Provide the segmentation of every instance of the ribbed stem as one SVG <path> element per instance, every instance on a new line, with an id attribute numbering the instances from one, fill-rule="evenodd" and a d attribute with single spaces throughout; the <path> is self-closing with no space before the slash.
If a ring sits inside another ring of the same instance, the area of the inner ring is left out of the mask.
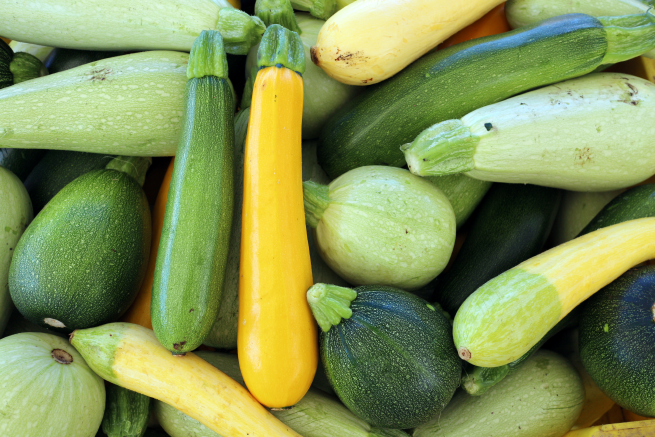
<path id="1" fill-rule="evenodd" d="M 329 331 L 331 327 L 340 323 L 342 318 L 347 319 L 351 317 L 352 313 L 350 306 L 351 302 L 357 297 L 357 293 L 353 289 L 327 284 L 318 283 L 312 286 L 307 293 L 307 300 L 314 316 L 318 324 L 324 332 Z"/>
<path id="2" fill-rule="evenodd" d="M 9 65 L 9 68 L 13 76 L 13 83 L 16 84 L 29 80 L 44 76 L 48 74 L 48 72 L 43 62 L 33 55 L 26 52 L 15 53 Z"/>
<path id="3" fill-rule="evenodd" d="M 291 0 L 291 4 L 294 9 L 304 11 L 309 11 L 312 16 L 321 19 L 326 20 L 336 12 L 337 8 L 337 4 L 336 0 Z"/>
<path id="4" fill-rule="evenodd" d="M 277 24 L 273 24 L 266 29 L 257 53 L 257 66 L 260 68 L 279 66 L 285 67 L 302 75 L 305 70 L 305 62 L 304 47 L 298 34 L 287 29 Z"/>
<path id="5" fill-rule="evenodd" d="M 255 15 L 261 19 L 267 27 L 273 24 L 278 24 L 286 28 L 299 34 L 302 32 L 297 23 L 292 6 L 289 0 L 257 0 L 255 4 Z"/>
<path id="6" fill-rule="evenodd" d="M 462 378 L 462 386 L 469 395 L 475 396 L 479 396 L 486 392 L 489 388 L 493 387 L 496 383 L 505 378 L 509 372 L 509 365 L 505 365 L 499 367 L 489 368 L 473 366 L 469 366 L 470 368 Z"/>
<path id="7" fill-rule="evenodd" d="M 118 156 L 109 162 L 105 168 L 121 171 L 131 176 L 142 186 L 145 180 L 146 173 L 152 162 L 152 158 L 148 157 L 122 156 Z"/>
<path id="8" fill-rule="evenodd" d="M 213 30 L 204 30 L 195 40 L 191 49 L 187 71 L 187 79 L 200 78 L 207 76 L 214 76 L 218 78 L 228 78 L 228 65 L 222 37 L 219 31 Z"/>
<path id="9" fill-rule="evenodd" d="M 219 17 L 216 26 L 216 30 L 220 32 L 223 39 L 224 47 L 227 54 L 247 55 L 251 47 L 257 44 L 260 40 L 266 29 L 265 25 L 259 17 L 251 16 L 244 12 L 233 8 L 225 7 L 219 11 Z"/>
<path id="10" fill-rule="evenodd" d="M 651 7 L 647 13 L 631 15 L 607 17 L 599 17 L 598 20 L 604 25 L 608 44 L 607 52 L 602 62 L 604 64 L 611 64 L 624 61 L 635 57 L 655 48 L 655 23 L 654 8 Z"/>
<path id="11" fill-rule="evenodd" d="M 401 146 L 410 171 L 415 174 L 422 176 L 435 176 L 465 172 L 474 169 L 473 157 L 479 140 L 478 136 L 472 134 L 468 127 L 464 126 L 461 120 L 448 120 L 443 122 L 436 124 L 420 133 L 413 142 Z"/>
<path id="12" fill-rule="evenodd" d="M 325 211 L 329 205 L 329 189 L 327 185 L 323 185 L 312 181 L 305 181 L 303 184 L 303 197 L 306 223 L 311 227 L 316 229 Z"/>

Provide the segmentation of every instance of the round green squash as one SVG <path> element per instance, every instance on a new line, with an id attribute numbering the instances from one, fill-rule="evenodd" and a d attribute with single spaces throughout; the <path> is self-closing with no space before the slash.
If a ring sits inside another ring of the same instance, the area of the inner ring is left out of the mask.
<path id="1" fill-rule="evenodd" d="M 139 183 L 125 172 L 111 169 L 100 169 L 84 174 L 66 186 L 45 206 L 28 227 L 16 247 L 9 273 L 9 290 L 16 307 L 26 319 L 41 326 L 62 332 L 93 327 L 117 320 L 133 301 L 144 277 L 149 255 L 151 234 L 151 218 L 147 199 Z"/>
<path id="2" fill-rule="evenodd" d="M 103 380 L 90 369 L 83 358 L 66 340 L 50 334 L 38 333 L 21 333 L 0 339 L 0 432 L 1 436 L 40 437 L 93 437 L 101 425 L 105 404 L 105 389 Z"/>
<path id="3" fill-rule="evenodd" d="M 643 416 L 655 417 L 655 266 L 642 266 L 628 271 L 590 298 L 584 305 L 579 328 L 580 354 L 584 366 L 592 379 L 605 394 L 617 404 L 626 409 Z"/>

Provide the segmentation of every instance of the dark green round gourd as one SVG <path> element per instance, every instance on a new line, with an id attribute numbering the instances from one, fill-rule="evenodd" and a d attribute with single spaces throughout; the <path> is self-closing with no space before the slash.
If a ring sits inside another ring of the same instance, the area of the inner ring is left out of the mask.
<path id="1" fill-rule="evenodd" d="M 655 415 L 655 266 L 645 266 L 630 270 L 590 298 L 584 305 L 580 323 L 580 355 L 585 368 L 593 380 L 606 395 L 620 406 L 640 415 L 651 417 Z"/>
<path id="2" fill-rule="evenodd" d="M 460 382 L 461 366 L 452 338 L 452 327 L 446 316 L 424 300 L 410 293 L 387 286 L 363 286 L 351 289 L 316 283 L 308 292 L 308 299 L 313 312 L 323 330 L 320 337 L 320 355 L 328 378 L 334 390 L 343 403 L 355 414 L 372 425 L 387 428 L 412 428 L 428 420 L 443 409 L 453 395 Z M 325 315 L 334 309 L 333 301 L 347 302 L 334 311 L 342 317 L 347 316 L 348 300 L 353 300 L 350 304 L 351 316 L 338 322 L 338 317 L 325 324 Z M 344 301 L 340 294 L 354 291 L 353 295 Z M 324 332 L 331 322 L 333 326 Z"/>
<path id="3" fill-rule="evenodd" d="M 151 232 L 151 217 L 147 200 L 138 181 L 123 171 L 107 168 L 86 173 L 63 188 L 46 206 L 29 225 L 15 249 L 9 273 L 9 288 L 12 299 L 23 316 L 32 322 L 49 329 L 64 332 L 101 325 L 116 320 L 131 304 L 144 277 L 149 255 Z M 126 168 L 144 168 L 137 162 L 124 157 Z"/>

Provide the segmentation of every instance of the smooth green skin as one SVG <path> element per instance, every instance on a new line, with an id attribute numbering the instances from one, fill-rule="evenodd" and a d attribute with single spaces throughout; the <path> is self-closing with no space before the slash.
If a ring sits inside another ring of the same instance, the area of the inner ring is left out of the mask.
<path id="1" fill-rule="evenodd" d="M 453 249 L 455 238 L 455 217 L 451 205 L 441 191 L 429 182 L 402 169 L 382 166 L 368 166 L 353 170 L 331 182 L 329 186 L 329 207 L 317 216 L 321 217 L 316 230 L 316 243 L 321 256 L 328 266 L 344 279 L 353 285 L 376 284 L 395 286 L 409 291 L 416 290 L 431 281 L 445 268 Z"/>
<path id="2" fill-rule="evenodd" d="M 34 210 L 36 214 L 65 186 L 78 177 L 90 171 L 104 168 L 114 156 L 109 155 L 79 152 L 53 150 L 47 152 L 25 180 L 25 186 L 30 196 Z"/>
<path id="3" fill-rule="evenodd" d="M 61 332 L 70 332 L 74 329 L 92 327 L 115 320 L 129 307 L 139 289 L 146 270 L 150 247 L 151 231 L 151 217 L 147 199 L 140 186 L 133 178 L 122 172 L 104 169 L 93 171 L 79 177 L 65 187 L 54 197 L 31 223 L 16 247 L 9 273 L 9 289 L 13 300 L 21 314 L 33 323 Z M 46 317 L 63 323 L 64 327 L 56 327 L 45 323 Z"/>
<path id="4" fill-rule="evenodd" d="M 112 369 L 117 349 L 121 342 L 125 330 L 129 328 L 130 323 L 118 322 L 113 322 L 91 328 L 75 330 L 70 336 L 69 340 L 71 344 L 84 358 L 90 368 L 102 379 L 112 384 L 119 385 L 119 378 Z"/>
<path id="5" fill-rule="evenodd" d="M 580 326 L 580 355 L 585 368 L 593 380 L 606 395 L 620 406 L 637 414 L 649 417 L 655 416 L 655 327 L 653 308 L 655 301 L 655 266 L 643 266 L 629 271 L 591 297 L 584 305 Z"/>
<path id="6" fill-rule="evenodd" d="M 453 317 L 463 302 L 483 284 L 540 252 L 551 230 L 561 200 L 561 190 L 532 185 L 512 184 L 495 184 L 479 206 L 476 216 L 469 229 L 467 237 L 450 269 L 438 277 L 435 292 L 435 300 Z"/>
<path id="7" fill-rule="evenodd" d="M 390 79 L 370 87 L 335 113 L 322 128 L 318 152 L 319 162 L 330 177 L 334 178 L 354 168 L 366 165 L 381 165 L 402 166 L 406 164 L 400 146 L 413 140 L 422 131 L 438 122 L 461 117 L 477 108 L 497 102 L 527 90 L 589 73 L 600 65 L 608 46 L 604 28 L 597 19 L 579 13 L 559 17 L 499 35 L 477 39 L 426 55 Z"/>
<path id="8" fill-rule="evenodd" d="M 113 384 L 108 384 L 106 388 L 107 397 L 104 414 L 101 427 L 104 433 L 109 437 L 142 437 L 146 430 L 150 415 L 150 397 Z"/>
<path id="9" fill-rule="evenodd" d="M 310 388 L 308 392 L 299 402 L 289 409 L 274 409 L 270 412 L 298 433 L 305 437 L 334 437 L 338 436 L 359 437 L 409 437 L 401 430 L 385 430 L 373 429 L 365 422 L 358 418 L 336 399 L 314 388 Z M 154 400 L 154 411 L 159 423 L 171 437 L 220 437 L 220 435 L 166 403 Z M 200 351 L 196 354 L 204 359 L 236 381 L 245 386 L 238 364 L 238 357 L 233 354 L 224 354 Z"/>
<path id="10" fill-rule="evenodd" d="M 13 75 L 14 84 L 16 84 L 43 76 L 47 75 L 48 72 L 43 63 L 35 56 L 25 52 L 15 53 L 10 64 L 10 70 Z"/>
<path id="11" fill-rule="evenodd" d="M 453 395 L 460 382 L 461 365 L 452 341 L 450 320 L 424 300 L 402 290 L 381 286 L 364 286 L 355 288 L 358 297 L 351 303 L 352 316 L 320 335 L 320 356 L 331 384 L 342 402 L 359 417 L 375 426 L 406 429 L 415 427 L 441 412 Z"/>
<path id="12" fill-rule="evenodd" d="M 47 150 L 33 149 L 22 149 L 0 148 L 0 167 L 3 167 L 15 174 L 21 181 L 25 181 L 33 169 L 42 158 L 46 154 Z"/>
<path id="13" fill-rule="evenodd" d="M 0 336 L 4 330 L 9 320 L 14 306 L 10 297 L 8 282 L 9 269 L 16 246 L 21 236 L 33 218 L 32 205 L 28 194 L 20 180 L 12 172 L 0 166 L 0 205 L 3 205 L 0 209 Z"/>
<path id="14" fill-rule="evenodd" d="M 137 156 L 174 156 L 181 130 L 188 54 L 168 51 L 149 51 L 104 59 L 90 64 L 35 79 L 0 90 L 0 147 L 32 149 L 54 149 Z"/>
<path id="15" fill-rule="evenodd" d="M 207 337 L 217 317 L 225 281 L 234 206 L 234 103 L 229 80 L 208 76 L 200 79 L 192 79 L 188 82 L 184 122 L 170 186 L 154 277 L 151 313 L 154 332 L 162 345 L 175 354 L 183 354 L 197 348 Z"/>
<path id="16" fill-rule="evenodd" d="M 426 423 L 419 426 L 413 431 L 413 437 L 503 437 L 519 435 L 525 437 L 559 437 L 565 434 L 576 421 L 582 409 L 585 393 L 581 378 L 571 363 L 561 356 L 549 351 L 539 350 L 521 368 L 492 388 L 484 395 L 477 397 L 470 396 L 463 391 L 458 392 L 443 412 Z"/>
<path id="17" fill-rule="evenodd" d="M 0 340 L 0 385 L 3 395 L 0 399 L 0 428 L 2 435 L 28 437 L 89 437 L 94 436 L 102 420 L 105 404 L 105 388 L 102 379 L 91 371 L 80 354 L 64 339 L 53 335 L 40 333 L 21 333 Z M 73 360 L 71 364 L 62 364 L 55 361 L 52 356 L 53 349 L 62 349 L 72 356 Z"/>
<path id="18" fill-rule="evenodd" d="M 429 176 L 425 178 L 439 188 L 445 194 L 454 210 L 456 221 L 456 229 L 459 229 L 467 220 L 492 186 L 492 182 L 478 180 L 461 173 L 442 176 Z"/>

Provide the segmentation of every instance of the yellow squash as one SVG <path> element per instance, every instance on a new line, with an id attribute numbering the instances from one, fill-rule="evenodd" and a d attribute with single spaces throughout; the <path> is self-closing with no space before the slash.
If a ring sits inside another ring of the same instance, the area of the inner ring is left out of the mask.
<path id="1" fill-rule="evenodd" d="M 311 49 L 312 61 L 334 79 L 350 85 L 372 85 L 392 76 L 449 37 L 477 20 L 503 1 L 494 0 L 359 0 L 339 11 L 327 20 L 321 29 L 316 45 Z"/>
<path id="2" fill-rule="evenodd" d="M 303 98 L 303 82 L 300 74 L 304 69 L 304 51 L 298 35 L 274 24 L 268 28 L 260 45 L 258 56 L 259 71 L 254 84 L 245 153 L 239 296 L 238 349 L 239 362 L 245 383 L 254 397 L 267 407 L 281 408 L 293 405 L 305 395 L 314 377 L 318 360 L 317 329 L 305 296 L 313 283 L 303 204 L 301 146 L 301 125 Z"/>

